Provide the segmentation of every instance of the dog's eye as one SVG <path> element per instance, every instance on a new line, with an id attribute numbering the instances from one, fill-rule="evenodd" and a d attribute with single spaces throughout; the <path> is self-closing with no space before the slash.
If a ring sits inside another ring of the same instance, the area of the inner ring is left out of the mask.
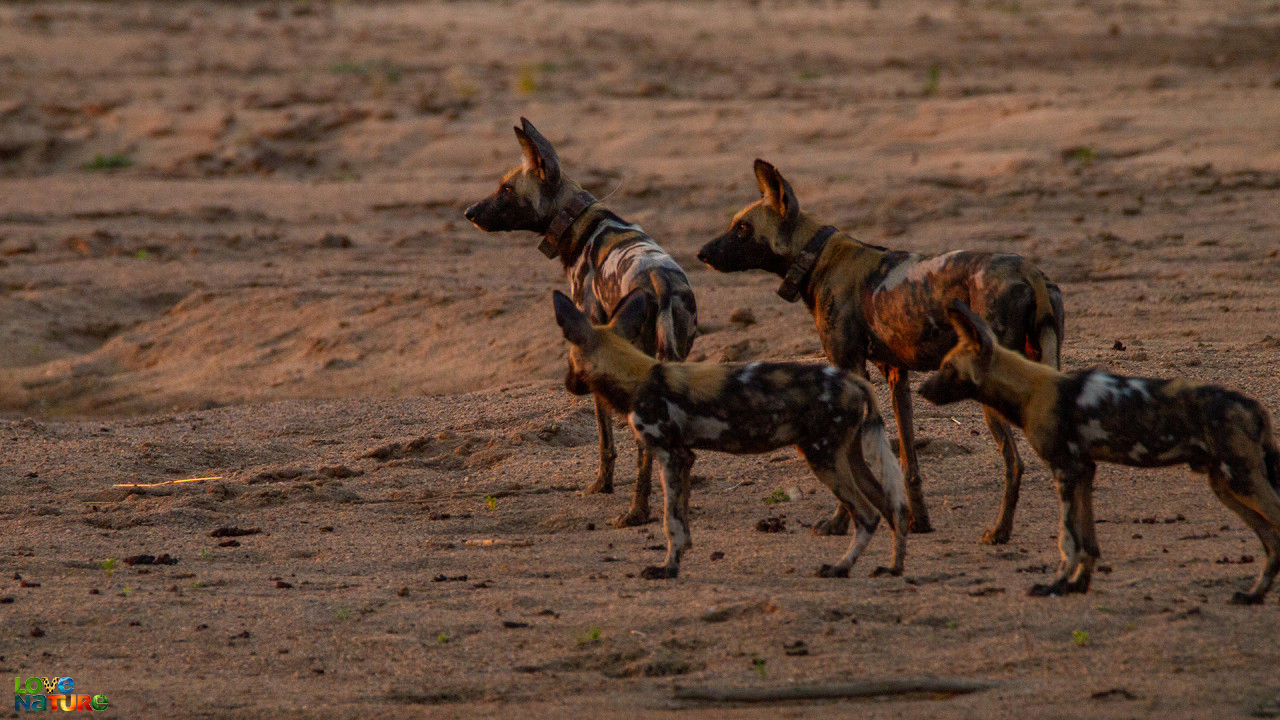
<path id="1" fill-rule="evenodd" d="M 503 185 L 499 188 L 500 193 L 507 194 L 514 192 L 514 188 L 510 185 Z"/>
<path id="2" fill-rule="evenodd" d="M 751 224 L 743 222 L 745 223 L 739 223 L 735 228 L 734 233 L 738 238 L 748 239 L 752 237 L 753 233 Z"/>

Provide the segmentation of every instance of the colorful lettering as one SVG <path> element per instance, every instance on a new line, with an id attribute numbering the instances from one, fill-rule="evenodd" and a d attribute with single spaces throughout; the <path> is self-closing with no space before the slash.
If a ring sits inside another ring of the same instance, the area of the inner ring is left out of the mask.
<path id="1" fill-rule="evenodd" d="M 20 677 L 14 677 L 15 697 L 14 711 L 102 711 L 110 706 L 109 700 L 103 695 L 86 695 L 74 693 L 75 684 L 71 677 L 28 677 L 25 681 Z"/>

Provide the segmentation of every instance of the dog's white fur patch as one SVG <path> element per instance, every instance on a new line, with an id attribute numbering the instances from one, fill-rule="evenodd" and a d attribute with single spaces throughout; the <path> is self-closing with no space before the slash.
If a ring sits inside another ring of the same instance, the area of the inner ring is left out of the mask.
<path id="1" fill-rule="evenodd" d="M 1094 407 L 1105 401 L 1112 399 L 1120 394 L 1120 389 L 1115 377 L 1099 372 L 1094 372 L 1087 378 L 1077 399 L 1077 405 L 1082 408 Z"/>
<path id="2" fill-rule="evenodd" d="M 915 282 L 925 282 L 930 275 L 945 266 L 951 257 L 963 251 L 956 250 L 929 259 L 922 259 L 918 256 L 913 256 L 892 269 L 886 276 L 880 285 L 879 290 L 884 291 L 891 290 L 906 281 Z"/>
<path id="3" fill-rule="evenodd" d="M 724 431 L 730 429 L 730 424 L 717 418 L 699 415 L 691 417 L 688 428 L 691 435 L 699 441 L 711 441 L 719 439 Z"/>
<path id="4" fill-rule="evenodd" d="M 1086 423 L 1079 427 L 1079 433 L 1082 439 L 1089 443 L 1106 440 L 1110 435 L 1102 426 L 1099 420 L 1095 419 L 1091 419 Z"/>

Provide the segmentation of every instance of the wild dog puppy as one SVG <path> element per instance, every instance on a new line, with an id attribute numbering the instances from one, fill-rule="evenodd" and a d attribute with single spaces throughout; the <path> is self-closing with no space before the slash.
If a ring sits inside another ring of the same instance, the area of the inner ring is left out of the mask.
<path id="1" fill-rule="evenodd" d="M 571 347 L 567 388 L 578 395 L 593 392 L 626 418 L 640 439 L 659 462 L 664 495 L 664 525 L 668 547 L 664 565 L 644 568 L 643 577 L 653 579 L 676 577 L 681 554 L 692 545 L 688 524 L 689 474 L 698 448 L 739 454 L 762 453 L 790 445 L 797 447 L 818 479 L 831 490 L 855 520 L 857 530 L 846 554 L 833 565 L 822 565 L 818 575 L 844 577 L 864 549 L 883 514 L 896 533 L 891 567 L 873 573 L 902 574 L 907 517 L 901 469 L 895 461 L 869 384 L 857 376 L 826 365 L 787 363 L 718 364 L 706 363 L 661 363 L 627 342 L 651 313 L 649 296 L 637 290 L 621 302 L 608 325 L 595 326 L 563 293 L 554 293 L 555 317 Z M 880 479 L 876 480 L 863 457 L 869 458 Z"/>
<path id="2" fill-rule="evenodd" d="M 761 269 L 784 278 L 777 293 L 787 301 L 802 299 L 813 316 L 826 355 L 832 364 L 866 377 L 868 360 L 876 365 L 889 383 L 900 439 L 900 459 L 906 473 L 913 532 L 931 532 L 914 443 L 909 371 L 933 371 L 956 340 L 944 316 L 948 301 L 963 299 L 993 326 L 999 344 L 1057 368 L 1065 318 L 1060 292 L 1034 265 L 1019 255 L 959 250 L 932 257 L 862 243 L 801 211 L 790 183 L 768 162 L 756 159 L 755 172 L 762 198 L 736 214 L 727 233 L 704 245 L 697 257 L 722 273 Z M 1005 488 L 998 519 L 982 538 L 992 545 L 1008 542 L 1024 469 L 1008 425 L 991 409 L 985 408 L 986 423 L 1005 461 Z M 841 507 L 833 517 L 814 531 L 842 534 L 848 523 Z"/>
<path id="3" fill-rule="evenodd" d="M 568 278 L 574 303 L 595 322 L 604 322 L 622 298 L 637 289 L 649 297 L 648 315 L 625 339 L 644 352 L 667 362 L 687 358 L 697 330 L 695 298 L 686 276 L 676 261 L 636 225 L 626 223 L 562 172 L 555 149 L 526 118 L 521 118 L 521 127 L 513 128 L 524 154 L 522 165 L 505 174 L 494 194 L 466 208 L 465 217 L 486 232 L 527 230 L 544 236 L 538 247 L 548 258 L 558 258 Z M 595 397 L 600 459 L 597 478 L 583 493 L 613 492 L 615 451 L 612 423 L 605 400 Z M 638 474 L 630 510 L 613 521 L 616 526 L 639 525 L 648 521 L 651 459 L 638 442 Z"/>
<path id="4" fill-rule="evenodd" d="M 1280 459 L 1268 414 L 1256 401 L 1220 387 L 1173 380 L 1120 377 L 1096 369 L 1064 374 L 1001 347 L 987 324 L 961 301 L 952 301 L 948 317 L 960 340 L 944 359 L 938 371 L 918 391 L 929 402 L 939 405 L 974 398 L 1023 429 L 1032 447 L 1050 467 L 1057 484 L 1061 505 L 1060 551 L 1063 559 L 1059 575 L 1053 583 L 1033 585 L 1029 594 L 1038 596 L 1086 592 L 1098 553 L 1091 493 L 1097 461 L 1139 467 L 1156 467 L 1187 463 L 1196 472 L 1207 473 L 1212 491 L 1258 535 L 1266 551 L 1266 562 L 1251 590 L 1234 594 L 1233 604 L 1260 604 L 1280 569 Z"/>

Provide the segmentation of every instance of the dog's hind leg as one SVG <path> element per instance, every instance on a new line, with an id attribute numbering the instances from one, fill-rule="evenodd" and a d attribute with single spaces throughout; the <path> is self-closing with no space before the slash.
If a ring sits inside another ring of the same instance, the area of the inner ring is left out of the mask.
<path id="1" fill-rule="evenodd" d="M 811 530 L 812 534 L 822 536 L 839 536 L 847 534 L 850 521 L 850 514 L 842 504 L 838 504 L 830 517 L 814 525 Z"/>
<path id="2" fill-rule="evenodd" d="M 894 547 L 892 563 L 889 568 L 880 567 L 876 570 L 899 576 L 903 569 L 909 520 L 909 509 L 905 501 L 905 491 L 902 472 L 887 439 L 882 418 L 878 414 L 868 419 L 854 435 L 851 451 L 837 459 L 837 472 L 849 471 L 860 495 L 870 502 L 889 523 L 894 533 Z"/>
<path id="3" fill-rule="evenodd" d="M 820 481 L 830 489 L 853 519 L 855 531 L 847 551 L 834 565 L 823 564 L 817 572 L 818 577 L 848 577 L 850 569 L 868 545 L 880 520 L 880 513 L 857 490 L 850 477 L 842 477 L 834 466 L 811 463 L 810 467 Z"/>
<path id="4" fill-rule="evenodd" d="M 984 406 L 983 413 L 988 429 L 1003 457 L 1005 464 L 1005 478 L 1004 491 L 998 517 L 995 524 L 983 534 L 981 541 L 986 544 L 1006 544 L 1010 538 L 1016 507 L 1019 499 L 1021 478 L 1023 474 L 1023 464 L 1018 453 L 1014 436 L 1009 425 L 996 411 Z"/>
<path id="5" fill-rule="evenodd" d="M 821 577 L 847 577 L 850 569 L 866 548 L 879 522 L 881 514 L 869 499 L 859 491 L 849 460 L 850 447 L 842 447 L 833 454 L 828 448 L 802 446 L 802 451 L 809 466 L 819 480 L 832 491 L 841 506 L 845 508 L 854 520 L 855 532 L 845 555 L 833 565 L 823 564 L 816 574 Z M 895 560 L 896 574 L 901 574 L 901 558 L 895 546 Z M 881 492 L 879 499 L 884 503 L 884 496 Z M 884 572 L 884 568 L 878 568 L 877 573 Z M 863 471 L 869 473 L 864 465 Z"/>
<path id="6" fill-rule="evenodd" d="M 891 395 L 891 402 L 898 428 L 899 441 L 899 459 L 905 478 L 905 484 L 911 516 L 910 533 L 928 533 L 933 531 L 923 496 L 922 483 L 914 441 L 913 414 L 909 381 L 909 373 L 904 369 L 878 364 L 890 387 Z"/>
<path id="7" fill-rule="evenodd" d="M 1227 473 L 1233 472 L 1230 468 L 1224 472 L 1221 466 L 1209 468 L 1210 485 L 1215 494 L 1224 504 L 1243 519 L 1259 538 L 1265 548 L 1267 559 L 1252 588 L 1247 592 L 1236 592 L 1230 601 L 1234 604 L 1260 604 L 1271 587 L 1280 569 L 1280 500 L 1261 473 L 1251 473 L 1248 482 L 1234 482 L 1236 488 L 1247 484 L 1249 488 L 1245 493 L 1232 489 L 1233 482 Z M 1248 470 L 1241 469 L 1239 473 L 1244 474 Z"/>
<path id="8" fill-rule="evenodd" d="M 651 490 L 652 466 L 652 451 L 648 449 L 640 434 L 636 431 L 637 451 L 637 477 L 630 507 L 628 511 L 614 518 L 612 522 L 615 527 L 619 528 L 642 525 L 649 521 L 649 497 Z"/>
<path id="9" fill-rule="evenodd" d="M 613 484 L 614 466 L 616 455 L 613 435 L 612 414 L 604 399 L 595 395 L 594 399 L 599 438 L 599 465 L 597 479 L 590 485 L 582 491 L 583 495 L 598 493 L 613 493 Z"/>

